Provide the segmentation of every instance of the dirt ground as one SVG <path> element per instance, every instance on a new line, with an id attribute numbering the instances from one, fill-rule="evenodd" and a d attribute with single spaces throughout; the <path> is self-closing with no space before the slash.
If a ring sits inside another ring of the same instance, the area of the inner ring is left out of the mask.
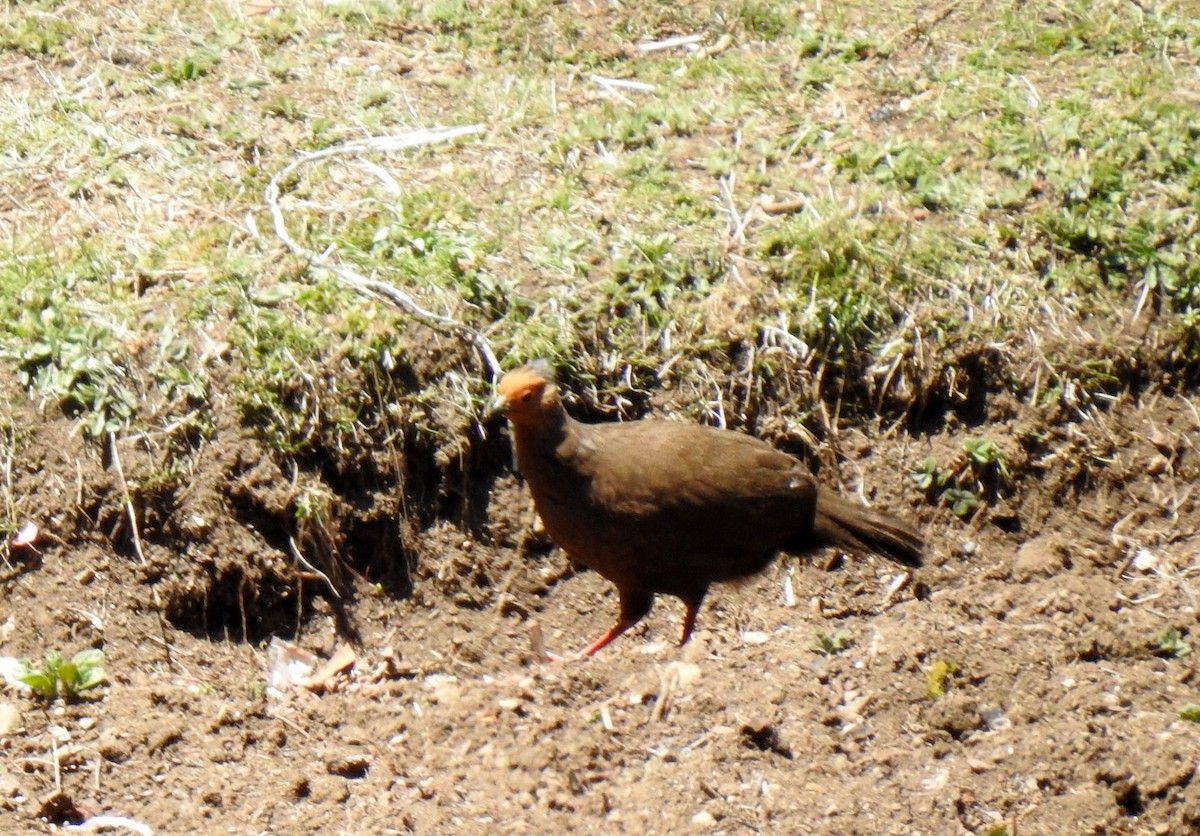
<path id="1" fill-rule="evenodd" d="M 413 595 L 358 577 L 348 600 L 317 594 L 303 613 L 285 580 L 290 558 L 270 542 L 268 510 L 281 482 L 268 455 L 232 430 L 208 443 L 182 493 L 159 503 L 156 530 L 178 530 L 185 545 L 144 542 L 142 563 L 123 530 L 122 506 L 98 501 L 113 477 L 100 451 L 82 442 L 70 422 L 26 410 L 32 438 L 12 475 L 14 490 L 36 496 L 39 548 L 11 550 L 0 590 L 5 655 L 37 655 L 46 647 L 104 649 L 109 682 L 75 704 L 46 706 L 9 688 L 0 743 L 0 832 L 51 832 L 98 814 L 128 817 L 161 833 L 636 832 L 955 833 L 1185 833 L 1200 828 L 1200 784 L 1195 779 L 1198 726 L 1179 718 L 1180 707 L 1198 700 L 1195 657 L 1161 653 L 1154 637 L 1175 626 L 1186 642 L 1195 632 L 1200 510 L 1194 494 L 1198 414 L 1188 400 L 1163 395 L 1070 421 L 1056 408 L 1007 407 L 996 421 L 922 437 L 843 433 L 844 478 L 880 506 L 921 523 L 932 545 L 927 563 L 906 586 L 883 561 L 847 559 L 816 566 L 783 560 L 755 582 L 711 594 L 691 644 L 675 646 L 682 607 L 668 599 L 639 627 L 590 660 L 534 662 L 531 650 L 537 630 L 554 652 L 576 650 L 612 623 L 616 604 L 611 587 L 537 540 L 528 496 L 511 473 L 492 472 L 482 529 L 441 520 L 412 533 Z M 907 476 L 908 469 L 981 433 L 1005 450 L 1018 490 L 965 526 L 947 510 L 926 504 Z M 324 658 L 355 632 L 356 663 L 323 693 L 268 690 L 267 636 L 281 633 Z M 850 646 L 829 656 L 813 650 L 814 637 L 849 630 Z M 126 472 L 150 466 L 131 441 L 122 452 Z M 948 672 L 940 699 L 930 693 L 934 667 Z"/>
<path id="2" fill-rule="evenodd" d="M 828 555 L 809 563 L 783 558 L 755 581 L 710 593 L 691 643 L 677 647 L 683 606 L 664 599 L 642 624 L 592 658 L 542 661 L 537 644 L 568 658 L 614 623 L 614 589 L 542 540 L 501 427 L 456 453 L 419 446 L 385 415 L 355 444 L 290 461 L 244 425 L 216 370 L 204 428 L 148 418 L 111 446 L 90 441 L 45 393 L 21 391 L 9 367 L 0 367 L 0 488 L 41 532 L 33 547 L 0 544 L 0 657 L 103 649 L 107 682 L 72 703 L 47 703 L 0 683 L 0 834 L 59 833 L 124 816 L 112 832 L 247 834 L 531 833 L 1066 834 L 1183 834 L 1200 832 L 1200 725 L 1180 716 L 1200 699 L 1196 642 L 1200 567 L 1200 412 L 1194 404 L 1196 369 L 1172 370 L 1166 314 L 1128 299 L 1118 325 L 1099 314 L 1009 348 L 1011 367 L 1041 368 L 1055 339 L 1126 352 L 1132 371 L 1090 403 L 988 392 L 982 360 L 942 389 L 978 389 L 979 399 L 941 400 L 926 426 L 889 427 L 849 415 L 808 456 L 822 481 L 921 526 L 930 544 L 925 566 L 908 578 L 878 558 Z M 63 122 L 78 109 L 86 141 L 52 168 L 37 155 L 62 144 L 56 133 L 26 137 L 5 218 L 34 217 L 61 241 L 87 241 L 132 226 L 187 240 L 215 217 L 231 230 L 261 207 L 261 179 L 309 147 L 308 119 L 360 136 L 345 107 L 376 74 L 396 87 L 395 117 L 362 130 L 383 132 L 415 120 L 461 124 L 473 110 L 450 94 L 473 67 L 453 52 L 453 20 L 397 45 L 333 2 L 295 23 L 282 14 L 278 37 L 227 50 L 219 73 L 195 66 L 190 31 L 172 41 L 137 19 L 137 4 L 89 3 L 99 37 L 71 36 L 69 62 L 9 50 L 4 83 L 62 103 Z M 1000 449 L 1009 477 L 967 521 L 924 495 L 909 474 L 925 460 L 961 461 L 965 443 L 985 438 Z M 525 162 L 541 160 L 553 136 L 540 129 L 512 146 L 467 148 L 490 189 L 481 207 L 526 190 Z M 553 4 L 579 31 L 554 49 L 614 56 L 611 32 L 636 29 L 640 3 Z M 939 61 L 966 65 L 993 4 L 934 4 L 961 32 L 949 48 L 910 55 L 917 97 L 933 96 Z M 271 639 L 287 639 L 325 660 L 349 645 L 355 663 L 317 690 L 269 687 Z M 609 272 L 610 175 L 588 171 L 580 231 L 598 277 Z M 848 87 L 814 103 L 880 137 L 905 125 L 875 117 L 893 106 Z M 150 310 L 172 275 L 202 287 L 216 275 L 189 250 L 175 250 L 138 298 Z M 548 94 L 510 94 L 594 113 L 592 85 L 549 78 Z M 717 143 L 671 136 L 678 170 L 700 174 Z M 1077 87 L 1072 63 L 1049 55 L 1042 93 Z M 305 276 L 274 242 L 248 267 Z M 130 177 L 114 164 L 129 154 L 163 159 L 159 171 Z M 881 45 L 920 39 L 926 27 L 896 23 Z M 167 4 L 165 18 L 208 18 L 209 7 Z M 737 256 L 751 282 L 758 272 L 759 240 Z M 512 259 L 529 289 L 542 290 L 533 260 Z M 411 377 L 427 381 L 462 359 L 446 356 Z M 716 292 L 714 306 L 739 321 L 742 302 Z M 798 452 L 796 422 L 769 440 Z M 241 232 L 236 247 L 217 240 L 221 261 L 251 247 Z M 472 63 L 504 59 L 500 47 L 471 54 Z M 540 216 L 513 208 L 513 224 L 536 225 Z M 1023 100 L 1031 79 L 1004 70 Z M 210 157 L 229 184 L 192 164 Z M 1180 96 L 1192 64 L 1177 61 Z M 667 395 L 653 391 L 647 400 L 663 413 Z M 80 4 L 63 4 L 62 20 L 82 14 Z M 912 20 L 870 9 L 870 20 Z M 753 422 L 769 438 L 774 415 Z M 1118 69 L 1126 54 L 1098 52 Z M 318 510 L 300 521 L 301 497 Z"/>

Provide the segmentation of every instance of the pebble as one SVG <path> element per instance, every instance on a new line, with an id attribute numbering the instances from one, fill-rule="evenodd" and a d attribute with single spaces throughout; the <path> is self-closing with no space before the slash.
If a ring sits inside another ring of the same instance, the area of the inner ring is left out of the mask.
<path id="1" fill-rule="evenodd" d="M 7 736 L 21 728 L 22 722 L 21 712 L 13 705 L 6 703 L 0 703 L 0 737 Z"/>
<path id="2" fill-rule="evenodd" d="M 1063 567 L 1063 561 L 1056 542 L 1049 538 L 1035 538 L 1024 543 L 1018 550 L 1013 567 L 1019 580 L 1026 580 L 1037 575 L 1053 576 Z"/>
<path id="3" fill-rule="evenodd" d="M 326 763 L 327 771 L 332 775 L 336 775 L 345 778 L 364 778 L 371 765 L 371 759 L 365 754 L 348 754 L 332 758 Z"/>

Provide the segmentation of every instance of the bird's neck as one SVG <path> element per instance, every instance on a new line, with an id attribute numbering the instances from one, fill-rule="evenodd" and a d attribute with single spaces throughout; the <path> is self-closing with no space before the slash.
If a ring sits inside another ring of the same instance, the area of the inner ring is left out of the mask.
<path id="1" fill-rule="evenodd" d="M 563 409 L 559 408 L 538 416 L 538 421 L 513 423 L 514 440 L 519 456 L 538 455 L 552 455 L 561 444 L 569 438 L 573 422 Z"/>
<path id="2" fill-rule="evenodd" d="M 528 424 L 515 424 L 513 428 L 515 449 L 518 467 L 533 486 L 538 485 L 549 489 L 560 481 L 565 471 L 578 466 L 587 452 L 585 427 L 572 419 L 560 408 L 552 414 L 545 416 L 546 420 Z"/>

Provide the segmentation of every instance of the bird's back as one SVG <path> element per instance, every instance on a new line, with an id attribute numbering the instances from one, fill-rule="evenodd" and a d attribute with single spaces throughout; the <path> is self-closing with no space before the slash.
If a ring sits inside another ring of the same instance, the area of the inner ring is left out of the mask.
<path id="1" fill-rule="evenodd" d="M 587 425 L 569 420 L 561 437 L 549 445 L 522 445 L 518 435 L 518 456 L 548 533 L 573 557 L 621 586 L 674 594 L 705 588 L 711 583 L 745 577 L 763 569 L 779 549 L 813 526 L 817 492 L 815 481 L 797 460 L 746 434 L 666 421 L 647 420 L 628 423 Z"/>

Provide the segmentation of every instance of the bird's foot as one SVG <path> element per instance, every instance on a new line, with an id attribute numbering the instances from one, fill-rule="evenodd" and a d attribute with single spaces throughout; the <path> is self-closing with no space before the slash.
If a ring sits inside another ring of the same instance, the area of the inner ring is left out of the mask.
<path id="1" fill-rule="evenodd" d="M 616 624 L 602 636 L 586 648 L 580 654 L 580 658 L 591 656 L 610 643 L 625 632 L 637 622 L 634 621 L 621 621 Z"/>

